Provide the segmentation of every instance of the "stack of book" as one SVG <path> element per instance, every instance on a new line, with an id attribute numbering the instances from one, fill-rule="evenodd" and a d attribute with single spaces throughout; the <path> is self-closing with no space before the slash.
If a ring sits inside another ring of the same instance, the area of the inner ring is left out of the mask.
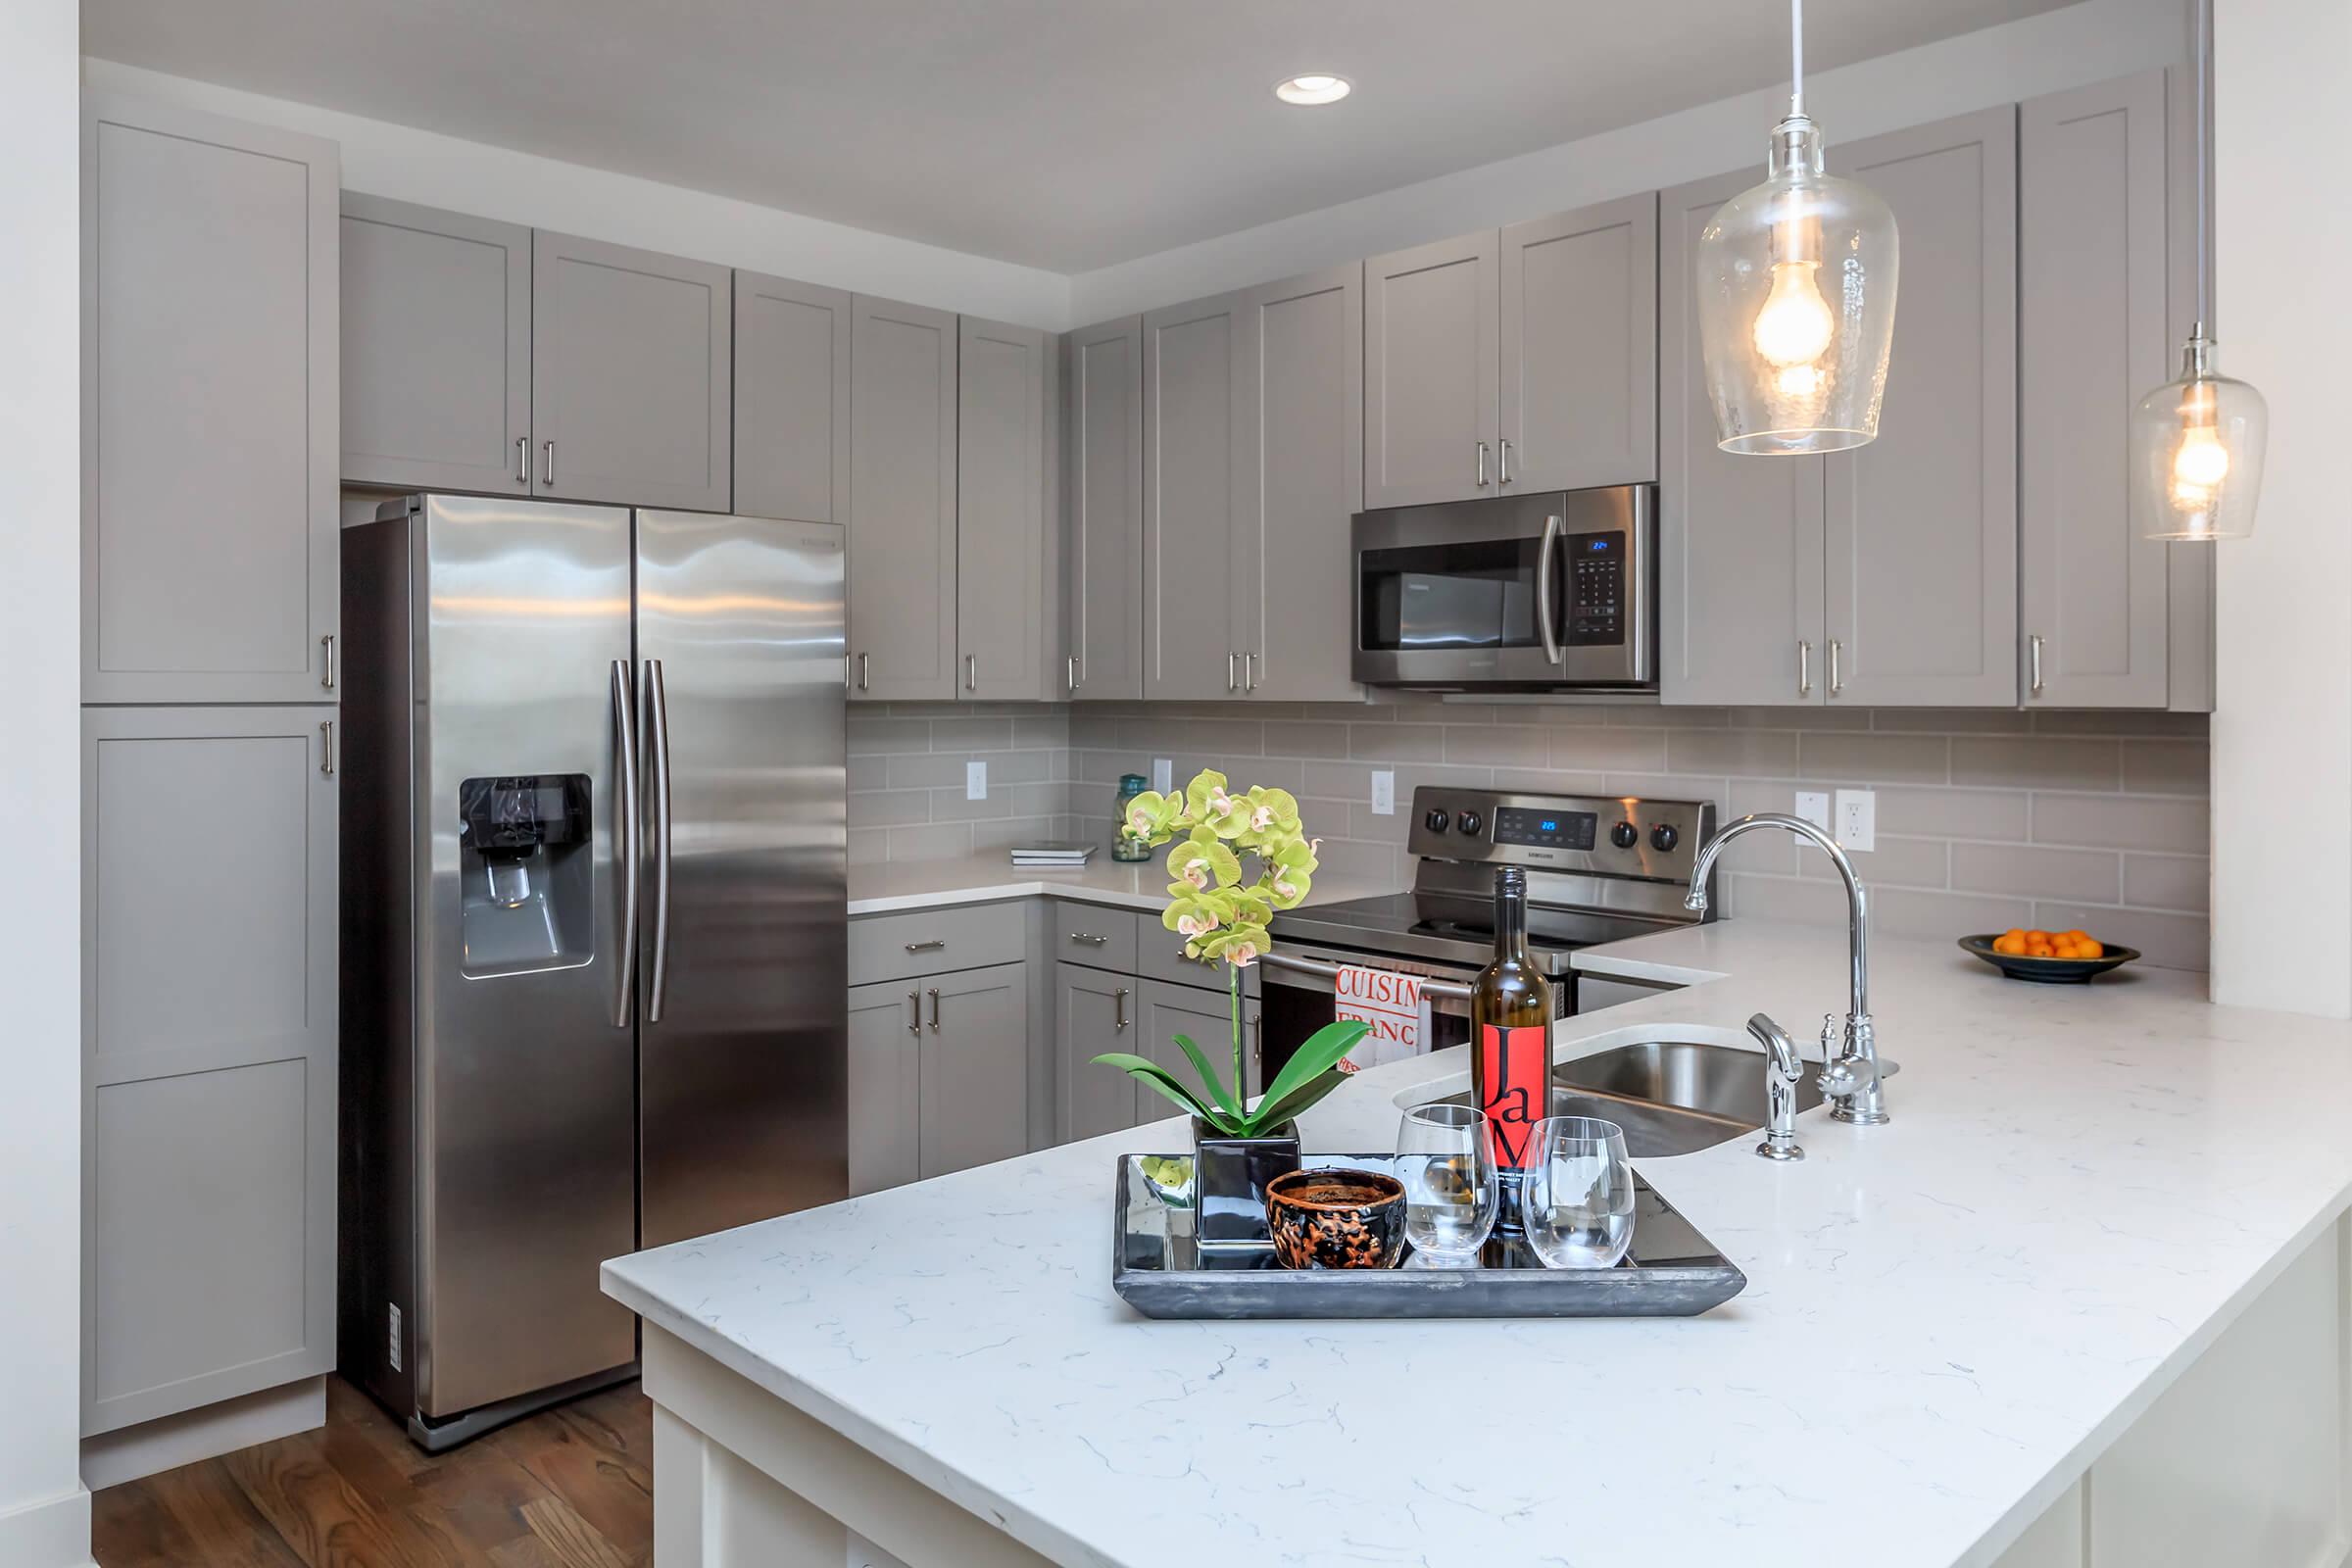
<path id="1" fill-rule="evenodd" d="M 1086 866 L 1094 852 L 1094 845 L 1078 842 L 1051 841 L 1010 847 L 1010 860 L 1015 866 L 1077 868 Z"/>

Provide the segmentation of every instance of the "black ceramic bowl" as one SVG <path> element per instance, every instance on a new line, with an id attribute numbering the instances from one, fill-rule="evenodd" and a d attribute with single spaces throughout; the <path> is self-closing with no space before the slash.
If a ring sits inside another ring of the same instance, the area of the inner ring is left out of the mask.
<path id="1" fill-rule="evenodd" d="M 1268 1226 L 1277 1261 L 1292 1269 L 1383 1269 L 1396 1266 L 1404 1245 L 1405 1203 L 1403 1186 L 1392 1176 L 1362 1170 L 1308 1168 L 1278 1175 L 1266 1188 Z"/>
<path id="2" fill-rule="evenodd" d="M 2142 956 L 2138 950 L 2106 943 L 2102 956 L 2095 958 L 2056 958 L 2002 954 L 1993 950 L 1994 935 L 1974 935 L 1961 938 L 1957 944 L 1965 951 L 1999 969 L 2007 978 L 2043 983 L 2086 983 L 2095 976 Z"/>

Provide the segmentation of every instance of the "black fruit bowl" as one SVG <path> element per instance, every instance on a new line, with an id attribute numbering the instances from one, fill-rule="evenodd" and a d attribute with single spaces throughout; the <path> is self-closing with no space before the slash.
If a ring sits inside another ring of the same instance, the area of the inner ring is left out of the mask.
<path id="1" fill-rule="evenodd" d="M 2142 956 L 2138 950 L 2107 943 L 2100 958 L 2040 957 L 1997 953 L 1993 947 L 1995 935 L 1973 935 L 1958 939 L 1958 947 L 1999 969 L 2007 978 L 2042 983 L 2086 983 L 2093 977 Z"/>

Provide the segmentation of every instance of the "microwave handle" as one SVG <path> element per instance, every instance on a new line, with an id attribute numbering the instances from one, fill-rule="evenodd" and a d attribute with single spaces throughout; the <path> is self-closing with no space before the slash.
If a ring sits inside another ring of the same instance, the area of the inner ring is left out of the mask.
<path id="1" fill-rule="evenodd" d="M 1564 655 L 1555 630 L 1556 613 L 1552 594 L 1553 562 L 1561 526 L 1561 516 L 1554 514 L 1545 517 L 1537 565 L 1537 617 L 1544 653 L 1548 662 L 1556 666 L 1564 663 Z"/>

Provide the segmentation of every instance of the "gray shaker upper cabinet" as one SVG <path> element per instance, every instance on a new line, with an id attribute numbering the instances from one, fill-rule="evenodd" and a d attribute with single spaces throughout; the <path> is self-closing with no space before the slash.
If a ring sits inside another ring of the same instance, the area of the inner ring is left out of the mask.
<path id="1" fill-rule="evenodd" d="M 959 683 L 956 655 L 957 318 L 951 313 L 858 296 L 853 306 L 852 514 L 848 527 L 849 621 L 853 700 L 952 700 Z"/>
<path id="2" fill-rule="evenodd" d="M 1362 693 L 1349 674 L 1354 607 L 1349 519 L 1362 507 L 1363 318 L 1362 269 L 1352 264 L 1248 290 L 1237 312 L 1243 371 L 1238 380 L 1236 457 L 1255 473 L 1242 498 L 1240 546 L 1233 585 L 1233 626 L 1243 654 L 1242 686 L 1248 696 L 1295 702 L 1359 701 Z"/>
<path id="3" fill-rule="evenodd" d="M 743 514 L 794 521 L 844 523 L 850 513 L 853 297 L 845 291 L 739 270 L 734 275 L 734 510 Z"/>
<path id="4" fill-rule="evenodd" d="M 1660 609 L 1661 701 L 1667 705 L 1816 706 L 1826 702 L 1826 653 L 1823 629 L 1823 460 L 1815 457 L 1745 457 L 1723 453 L 1704 374 L 1696 319 L 1694 242 L 1719 206 L 1761 178 L 1753 168 L 1661 193 L 1660 396 Z"/>
<path id="5" fill-rule="evenodd" d="M 1058 619 L 1048 581 L 1058 572 L 1058 551 L 1049 571 L 1054 531 L 1048 527 L 1049 498 L 1054 492 L 1049 436 L 1058 373 L 1055 339 L 1043 330 L 963 317 L 959 318 L 956 437 L 958 460 L 956 522 L 956 560 L 957 696 L 974 701 L 1037 701 L 1064 694 L 1059 668 L 1049 685 L 1046 655 Z"/>
<path id="6" fill-rule="evenodd" d="M 1489 229 L 1372 258 L 1364 265 L 1365 506 L 1376 509 L 1478 498 L 1497 493 L 1499 235 Z"/>
<path id="7" fill-rule="evenodd" d="M 1233 620 L 1246 529 L 1244 517 L 1254 467 L 1236 447 L 1246 428 L 1237 416 L 1244 362 L 1242 294 L 1151 312 L 1144 322 L 1144 695 L 1151 699 L 1218 699 L 1241 692 L 1241 638 Z"/>
<path id="8" fill-rule="evenodd" d="M 82 696 L 87 703 L 330 701 L 328 638 L 336 631 L 339 569 L 337 152 L 329 141 L 94 92 L 84 97 L 82 132 Z"/>
<path id="9" fill-rule="evenodd" d="M 2168 546 L 2141 536 L 2131 515 L 2127 417 L 2138 397 L 2170 376 L 2167 296 L 2166 85 L 2162 70 L 2029 101 L 2023 106 L 2020 137 L 2022 626 L 2026 646 L 2025 698 L 2033 706 L 2161 708 L 2168 702 Z"/>
<path id="10" fill-rule="evenodd" d="M 534 233 L 532 394 L 534 456 L 531 493 L 558 499 L 724 513 L 732 506 L 732 278 L 723 267 L 541 230 Z"/>
<path id="11" fill-rule="evenodd" d="M 1143 697 L 1143 318 L 1127 317 L 1070 332 L 1063 340 L 1063 376 L 1068 661 L 1064 672 L 1064 686 L 1073 700 L 1134 700 Z"/>
<path id="12" fill-rule="evenodd" d="M 1507 226 L 1500 231 L 1499 436 L 1495 457 L 1496 487 L 1504 494 L 1652 481 L 1658 475 L 1657 197 L 1647 193 Z"/>
<path id="13" fill-rule="evenodd" d="M 516 494 L 529 492 L 531 421 L 531 231 L 523 227 L 355 193 L 344 193 L 341 208 L 342 476 L 346 483 Z"/>
<path id="14" fill-rule="evenodd" d="M 1875 189 L 1893 211 L 1901 236 L 1901 271 L 1891 358 L 1879 435 L 1871 444 L 1825 459 L 1827 628 L 1832 659 L 1830 701 L 1859 706 L 2012 707 L 2017 695 L 2017 110 L 2005 106 L 1833 149 L 1837 171 Z"/>

